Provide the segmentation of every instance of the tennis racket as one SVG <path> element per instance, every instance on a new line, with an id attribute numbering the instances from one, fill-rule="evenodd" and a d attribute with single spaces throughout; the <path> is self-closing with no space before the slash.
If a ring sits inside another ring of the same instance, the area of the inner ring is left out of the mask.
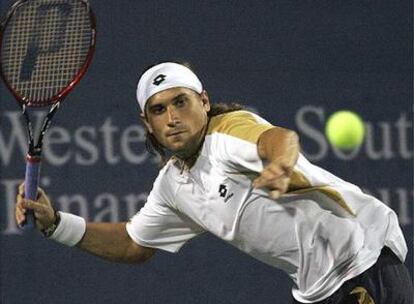
<path id="1" fill-rule="evenodd" d="M 6 85 L 19 104 L 26 123 L 28 138 L 28 152 L 26 158 L 25 189 L 25 197 L 32 200 L 36 200 L 39 180 L 43 138 L 55 114 L 63 100 L 84 75 L 92 59 L 95 47 L 96 35 L 95 18 L 87 0 L 19 0 L 11 7 L 1 25 L 0 54 L 0 73 Z M 49 107 L 49 111 L 44 119 L 36 142 L 28 110 L 34 107 Z M 34 214 L 28 210 L 26 214 L 26 220 L 21 227 L 25 230 L 35 229 L 35 221 Z"/>

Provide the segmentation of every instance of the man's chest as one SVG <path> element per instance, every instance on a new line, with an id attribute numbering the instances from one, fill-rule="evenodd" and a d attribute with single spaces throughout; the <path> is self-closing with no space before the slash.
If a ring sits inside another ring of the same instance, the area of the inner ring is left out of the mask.
<path id="1" fill-rule="evenodd" d="M 196 167 L 191 170 L 180 175 L 175 193 L 174 202 L 177 208 L 207 230 L 221 238 L 227 240 L 233 239 L 239 216 L 240 216 L 243 206 L 251 191 L 251 179 L 246 175 L 234 172 L 230 173 L 226 172 L 222 169 L 207 162 L 198 163 Z"/>

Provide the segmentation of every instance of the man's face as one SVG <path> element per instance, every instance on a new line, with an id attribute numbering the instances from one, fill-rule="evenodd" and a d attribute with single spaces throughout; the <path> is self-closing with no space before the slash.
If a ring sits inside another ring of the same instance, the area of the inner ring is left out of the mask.
<path id="1" fill-rule="evenodd" d="M 207 93 L 204 91 L 200 94 L 190 89 L 180 87 L 165 90 L 156 94 L 149 99 L 146 106 L 146 116 L 144 120 L 149 132 L 154 135 L 157 140 L 163 146 L 181 158 L 185 159 L 196 153 L 203 138 L 205 128 L 207 127 L 207 113 L 210 109 L 210 105 Z"/>

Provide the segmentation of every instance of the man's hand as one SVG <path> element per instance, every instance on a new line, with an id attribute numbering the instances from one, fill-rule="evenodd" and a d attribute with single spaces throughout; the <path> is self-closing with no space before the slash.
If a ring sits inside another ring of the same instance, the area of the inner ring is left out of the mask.
<path id="1" fill-rule="evenodd" d="M 269 196 L 273 199 L 277 199 L 284 193 L 287 191 L 290 181 L 290 177 L 294 168 L 288 165 L 284 165 L 285 162 L 280 160 L 278 161 L 276 160 L 267 165 L 259 175 L 253 182 L 253 188 L 266 188 L 270 190 Z"/>
<path id="2" fill-rule="evenodd" d="M 16 221 L 19 226 L 24 222 L 26 218 L 25 214 L 27 209 L 30 209 L 34 211 L 36 222 L 36 228 L 39 230 L 43 230 L 51 226 L 56 220 L 55 216 L 55 212 L 48 197 L 42 189 L 38 188 L 38 197 L 37 201 L 28 200 L 24 198 L 24 184 L 19 185 L 19 191 L 16 200 L 15 213 L 15 217 Z"/>
<path id="3" fill-rule="evenodd" d="M 269 163 L 252 183 L 255 188 L 266 188 L 270 190 L 269 196 L 273 199 L 276 199 L 286 192 L 288 188 L 293 170 L 299 156 L 299 140 L 297 134 L 293 131 L 279 127 L 275 127 L 264 132 L 260 137 L 258 143 L 258 151 L 260 158 Z"/>

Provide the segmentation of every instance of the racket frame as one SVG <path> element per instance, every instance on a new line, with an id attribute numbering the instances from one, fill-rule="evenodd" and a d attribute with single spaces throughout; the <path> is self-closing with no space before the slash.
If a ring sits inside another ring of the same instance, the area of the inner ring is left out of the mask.
<path id="1" fill-rule="evenodd" d="M 84 75 L 89 67 L 96 47 L 96 19 L 88 0 L 77 0 L 85 5 L 90 20 L 91 34 L 90 45 L 84 62 L 82 66 L 68 84 L 56 94 L 43 102 L 34 102 L 28 98 L 20 96 L 16 90 L 10 85 L 8 80 L 3 72 L 2 61 L 0 59 L 0 75 L 8 89 L 14 97 L 20 107 L 25 120 L 28 139 L 28 151 L 26 157 L 25 190 L 25 197 L 32 200 L 37 200 L 37 192 L 40 176 L 40 170 L 42 150 L 43 138 L 51 123 L 53 117 L 59 108 L 60 104 L 69 93 L 81 79 Z M 35 142 L 34 134 L 31 121 L 26 108 L 37 107 L 44 107 L 51 106 L 49 112 L 45 117 L 38 137 L 37 142 Z M 19 0 L 12 5 L 7 14 L 4 20 L 0 25 L 0 50 L 1 52 L 3 41 L 3 33 L 13 16 L 20 6 L 31 0 Z M 34 214 L 32 210 L 26 210 L 26 221 L 19 226 L 24 230 L 32 230 L 36 228 Z"/>

